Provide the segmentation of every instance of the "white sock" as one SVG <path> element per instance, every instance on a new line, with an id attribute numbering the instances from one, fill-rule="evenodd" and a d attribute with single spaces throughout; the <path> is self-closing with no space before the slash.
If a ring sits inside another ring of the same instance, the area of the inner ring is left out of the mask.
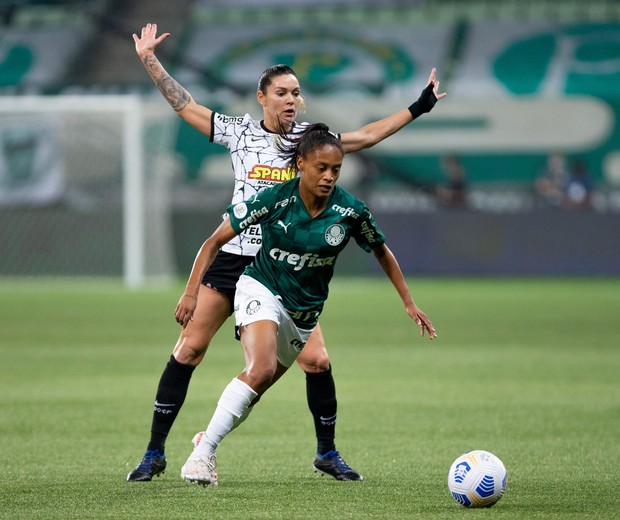
<path id="1" fill-rule="evenodd" d="M 252 411 L 254 407 L 254 405 L 250 406 L 248 406 L 241 416 L 238 419 L 235 423 L 231 431 L 237 428 L 240 424 L 244 422 Z"/>
<path id="2" fill-rule="evenodd" d="M 249 415 L 248 408 L 253 399 L 258 395 L 253 389 L 235 377 L 228 385 L 222 393 L 215 411 L 204 434 L 194 451 L 207 455 L 212 454 L 225 436 L 238 424 Z"/>

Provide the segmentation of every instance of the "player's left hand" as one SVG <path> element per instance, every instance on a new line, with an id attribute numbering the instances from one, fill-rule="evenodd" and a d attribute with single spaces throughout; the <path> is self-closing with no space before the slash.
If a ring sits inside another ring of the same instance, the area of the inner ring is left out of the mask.
<path id="1" fill-rule="evenodd" d="M 440 82 L 436 78 L 436 68 L 433 68 L 430 74 L 427 82 L 427 86 L 432 84 L 433 86 L 432 91 L 438 101 L 442 99 L 448 94 L 445 92 L 439 94 L 439 88 Z"/>
<path id="2" fill-rule="evenodd" d="M 434 67 L 429 76 L 427 84 L 416 101 L 408 107 L 412 117 L 412 120 L 414 120 L 423 114 L 430 112 L 438 101 L 442 99 L 446 96 L 446 93 L 439 93 L 439 82 L 436 78 L 436 70 Z"/>

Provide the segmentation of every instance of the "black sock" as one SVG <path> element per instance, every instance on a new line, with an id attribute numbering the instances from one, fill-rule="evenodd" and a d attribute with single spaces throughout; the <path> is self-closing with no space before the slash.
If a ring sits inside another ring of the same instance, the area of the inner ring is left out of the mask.
<path id="1" fill-rule="evenodd" d="M 163 453 L 166 439 L 171 428 L 182 406 L 186 396 L 190 380 L 195 367 L 190 365 L 186 365 L 179 363 L 172 355 L 162 374 L 157 390 L 151 430 L 151 438 L 147 448 L 149 450 L 158 450 Z"/>
<path id="2" fill-rule="evenodd" d="M 313 416 L 317 440 L 317 452 L 322 455 L 331 450 L 335 450 L 335 432 L 337 405 L 335 385 L 332 375 L 331 366 L 327 371 L 318 373 L 310 373 L 306 372 L 306 386 L 308 406 Z"/>

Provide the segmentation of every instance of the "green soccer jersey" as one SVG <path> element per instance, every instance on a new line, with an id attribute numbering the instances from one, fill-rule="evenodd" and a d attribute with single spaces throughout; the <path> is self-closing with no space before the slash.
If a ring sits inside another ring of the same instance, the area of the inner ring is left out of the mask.
<path id="1" fill-rule="evenodd" d="M 307 211 L 299 194 L 299 177 L 280 185 L 261 191 L 251 199 L 239 204 L 229 206 L 227 210 L 233 229 L 239 233 L 252 224 L 261 224 L 263 243 L 253 262 L 245 269 L 245 274 L 259 281 L 279 298 L 297 325 L 307 329 L 315 326 L 328 294 L 328 285 L 332 277 L 337 257 L 347 244 L 350 238 L 354 238 L 360 247 L 368 252 L 384 243 L 384 235 L 377 226 L 364 202 L 336 185 L 330 196 L 326 209 L 313 219 Z"/>

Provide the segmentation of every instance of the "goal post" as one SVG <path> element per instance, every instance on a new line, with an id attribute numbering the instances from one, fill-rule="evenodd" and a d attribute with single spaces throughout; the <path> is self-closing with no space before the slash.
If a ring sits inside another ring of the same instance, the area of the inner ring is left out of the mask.
<path id="1" fill-rule="evenodd" d="M 145 280 L 145 218 L 144 213 L 145 207 L 144 198 L 145 194 L 144 183 L 145 179 L 144 168 L 143 145 L 144 137 L 140 102 L 133 97 L 123 99 L 125 106 L 123 113 L 123 132 L 125 144 L 123 149 L 127 151 L 132 150 L 141 150 L 143 153 L 123 153 L 123 208 L 124 212 L 123 241 L 124 250 L 123 261 L 123 269 L 125 282 L 130 288 L 142 286 Z"/>
<path id="2" fill-rule="evenodd" d="M 127 287 L 137 288 L 152 280 L 169 281 L 175 274 L 171 229 L 170 172 L 165 171 L 172 153 L 174 132 L 178 121 L 165 105 L 144 100 L 135 95 L 0 96 L 0 239 L 4 251 L 0 255 L 0 276 L 122 276 Z"/>

